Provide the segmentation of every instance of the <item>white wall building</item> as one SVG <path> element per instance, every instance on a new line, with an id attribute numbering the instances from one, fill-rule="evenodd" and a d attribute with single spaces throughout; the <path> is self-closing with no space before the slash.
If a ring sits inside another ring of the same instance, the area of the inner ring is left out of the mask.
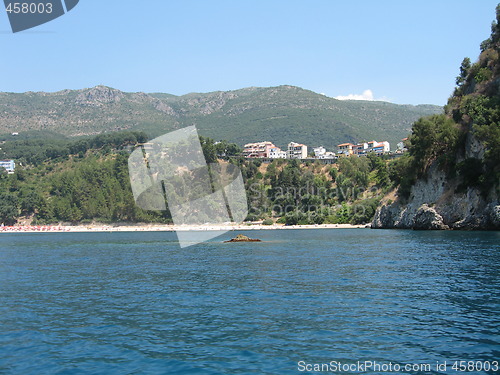
<path id="1" fill-rule="evenodd" d="M 352 150 L 354 155 L 362 155 L 366 154 L 368 147 L 368 143 L 364 142 L 362 143 L 358 143 L 358 144 L 353 146 Z"/>
<path id="2" fill-rule="evenodd" d="M 242 153 L 244 157 L 249 158 L 265 158 L 270 157 L 270 150 L 277 147 L 273 143 L 268 141 L 251 143 L 245 145 Z"/>
<path id="3" fill-rule="evenodd" d="M 316 158 L 320 158 L 326 153 L 326 149 L 322 146 L 314 148 L 313 149 L 314 153 Z"/>
<path id="4" fill-rule="evenodd" d="M 353 147 L 357 145 L 355 145 L 350 143 L 342 143 L 344 144 L 339 144 L 337 147 L 337 154 L 341 155 L 348 156 L 353 154 Z"/>
<path id="5" fill-rule="evenodd" d="M 2 167 L 10 174 L 14 173 L 15 169 L 15 164 L 14 160 L 1 160 L 0 163 L 0 167 Z"/>
<path id="6" fill-rule="evenodd" d="M 290 142 L 288 145 L 288 158 L 293 159 L 306 159 L 307 157 L 307 146 L 302 144 L 299 144 L 294 142 Z"/>
<path id="7" fill-rule="evenodd" d="M 374 140 L 366 143 L 368 147 L 363 150 L 362 152 L 358 151 L 358 155 L 365 154 L 369 152 L 374 152 L 378 154 L 390 152 L 390 146 L 389 142 L 385 141 L 382 142 L 378 142 Z"/>
<path id="8" fill-rule="evenodd" d="M 407 149 L 405 143 L 408 139 L 409 138 L 404 138 L 398 143 L 397 144 L 397 152 L 401 153 L 407 151 Z"/>
<path id="9" fill-rule="evenodd" d="M 322 146 L 314 148 L 313 149 L 315 155 L 315 158 L 320 159 L 334 159 L 335 157 L 335 153 L 333 152 L 326 151 L 326 149 Z"/>
<path id="10" fill-rule="evenodd" d="M 367 150 L 368 152 L 385 153 L 390 151 L 390 146 L 389 142 L 385 141 L 381 142 L 373 141 L 369 142 L 368 143 L 368 148 Z"/>
<path id="11" fill-rule="evenodd" d="M 273 147 L 275 148 L 270 148 L 268 157 L 270 158 L 277 159 L 286 159 L 287 157 L 287 153 L 286 151 L 282 151 L 279 147 Z"/>
<path id="12" fill-rule="evenodd" d="M 327 151 L 322 155 L 317 158 L 320 159 L 333 159 L 335 158 L 335 154 L 336 153 Z"/>

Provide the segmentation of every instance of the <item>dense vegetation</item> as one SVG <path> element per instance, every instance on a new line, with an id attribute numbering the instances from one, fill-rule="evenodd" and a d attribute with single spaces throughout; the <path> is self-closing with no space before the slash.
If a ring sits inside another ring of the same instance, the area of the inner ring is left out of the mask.
<path id="1" fill-rule="evenodd" d="M 434 162 L 438 162 L 440 167 L 449 170 L 453 170 L 457 151 L 459 148 L 464 146 L 464 133 L 460 126 L 446 115 L 442 114 L 422 118 L 415 122 L 413 126 L 412 133 L 407 142 L 408 153 L 404 154 L 401 158 L 397 159 L 389 164 L 390 178 L 397 185 L 399 185 L 399 193 L 402 198 L 408 198 L 412 186 L 418 178 L 423 177 L 426 173 L 428 169 Z"/>
<path id="2" fill-rule="evenodd" d="M 147 141 L 146 134 L 138 132 L 117 132 L 71 141 L 66 139 L 56 140 L 45 139 L 35 140 L 31 139 L 3 142 L 1 151 L 4 158 L 15 158 L 17 165 L 16 172 L 10 176 L 0 167 L 0 216 L 0 223 L 11 226 L 21 217 L 34 219 L 33 223 L 38 224 L 64 222 L 70 223 L 98 221 L 103 222 L 156 222 L 167 223 L 171 221 L 169 212 L 146 211 L 139 208 L 135 203 L 129 182 L 128 163 L 129 152 L 135 145 Z M 218 156 L 234 156 L 242 151 L 234 144 L 226 142 L 215 142 L 209 138 L 199 137 L 207 162 L 217 162 Z"/>
<path id="3" fill-rule="evenodd" d="M 37 166 L 44 162 L 52 160 L 64 160 L 68 159 L 70 155 L 77 155 L 82 158 L 88 150 L 101 151 L 106 154 L 112 150 L 120 150 L 126 147 L 145 142 L 148 138 L 146 134 L 142 132 L 117 132 L 103 134 L 93 137 L 85 137 L 77 140 L 44 138 L 38 139 L 29 138 L 24 140 L 15 140 L 3 142 L 0 152 L 1 158 L 15 159 L 18 164 L 29 166 Z"/>
<path id="4" fill-rule="evenodd" d="M 279 218 L 278 222 L 290 225 L 301 224 L 342 223 L 360 224 L 370 222 L 381 197 L 392 186 L 388 176 L 386 161 L 373 155 L 367 157 L 355 158 L 341 158 L 336 165 L 325 165 L 318 162 L 309 162 L 301 164 L 294 160 L 276 160 L 269 164 L 262 164 L 257 160 L 240 162 L 246 184 L 250 213 L 248 219 L 253 220 Z"/>
<path id="5" fill-rule="evenodd" d="M 77 141 L 59 140 L 21 140 L 2 143 L 2 156 L 15 159 L 17 164 L 16 172 L 12 175 L 7 175 L 4 171 L 0 176 L 0 188 L 4 192 L 0 198 L 0 221 L 8 225 L 14 224 L 19 216 L 34 217 L 34 223 L 71 222 L 89 221 L 96 219 L 103 221 L 164 221 L 164 215 L 144 212 L 137 208 L 130 190 L 128 179 L 128 152 L 118 150 L 147 140 L 143 133 L 131 132 L 105 134 Z"/>
<path id="6" fill-rule="evenodd" d="M 493 185 L 498 186 L 500 178 L 500 4 L 496 9 L 496 19 L 492 24 L 490 37 L 481 43 L 481 51 L 478 61 L 472 64 L 468 58 L 464 59 L 460 68 L 460 74 L 457 78 L 457 86 L 446 107 L 446 111 L 456 122 L 460 124 L 482 143 L 485 150 L 484 157 L 466 158 L 459 167 L 462 171 L 469 170 L 469 166 L 475 166 L 474 176 L 468 175 L 464 177 L 470 182 L 474 179 L 485 189 Z"/>
<path id="7" fill-rule="evenodd" d="M 445 108 L 445 114 L 421 118 L 413 126 L 412 133 L 407 142 L 409 152 L 401 158 L 391 163 L 389 167 L 391 179 L 399 186 L 400 197 L 408 198 L 412 186 L 418 178 L 424 177 L 432 164 L 437 162 L 439 167 L 448 173 L 449 178 L 455 178 L 459 181 L 457 189 L 464 190 L 470 186 L 477 186 L 486 194 L 493 188 L 499 189 L 500 177 L 500 10 L 500 4 L 496 10 L 496 19 L 493 23 L 491 36 L 481 44 L 481 53 L 477 62 L 472 64 L 470 58 L 465 58 L 460 67 L 460 73 L 456 80 L 457 85 Z M 471 144 L 479 143 L 478 151 L 473 152 Z"/>
<path id="8" fill-rule="evenodd" d="M 11 225 L 21 220 L 31 220 L 33 224 L 57 223 L 120 222 L 151 222 L 168 223 L 172 221 L 169 211 L 153 211 L 143 210 L 136 205 L 131 191 L 128 170 L 128 155 L 135 144 L 147 141 L 143 133 L 123 132 L 96 136 L 76 141 L 60 140 L 25 140 L 4 142 L 2 149 L 6 157 L 13 157 L 22 162 L 12 175 L 0 173 L 0 223 Z M 250 210 L 247 220 L 265 220 L 268 225 L 276 220 L 288 224 L 323 223 L 365 223 L 371 220 L 381 196 L 391 186 L 386 161 L 373 155 L 363 158 L 343 158 L 334 166 L 310 162 L 301 164 L 297 161 L 277 160 L 269 164 L 263 164 L 258 160 L 246 160 L 238 156 L 242 149 L 229 142 L 214 142 L 211 138 L 200 137 L 206 160 L 212 162 L 233 163 L 241 168 L 245 182 Z"/>

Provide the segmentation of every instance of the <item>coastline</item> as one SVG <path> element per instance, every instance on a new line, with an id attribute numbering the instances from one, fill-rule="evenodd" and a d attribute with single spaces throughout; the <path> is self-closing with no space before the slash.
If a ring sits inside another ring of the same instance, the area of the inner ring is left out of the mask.
<path id="1" fill-rule="evenodd" d="M 0 233 L 52 233 L 75 232 L 151 232 L 164 231 L 168 232 L 179 231 L 236 231 L 259 230 L 277 230 L 300 229 L 353 229 L 366 228 L 368 224 L 357 225 L 347 224 L 327 224 L 305 225 L 293 225 L 287 226 L 280 224 L 269 225 L 255 224 L 236 224 L 232 225 L 228 224 L 182 225 L 161 224 L 127 225 L 104 225 L 91 224 L 87 225 L 77 225 L 73 226 L 59 225 L 29 226 L 30 225 L 10 226 L 0 227 Z"/>

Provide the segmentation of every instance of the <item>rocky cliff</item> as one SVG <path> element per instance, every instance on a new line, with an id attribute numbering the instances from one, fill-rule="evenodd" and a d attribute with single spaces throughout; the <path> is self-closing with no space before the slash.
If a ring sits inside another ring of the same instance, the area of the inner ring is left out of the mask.
<path id="1" fill-rule="evenodd" d="M 473 64 L 467 57 L 463 60 L 455 89 L 445 108 L 445 115 L 421 119 L 414 124 L 408 143 L 408 154 L 404 156 L 399 170 L 403 176 L 396 178 L 400 184 L 396 201 L 381 207 L 377 210 L 372 223 L 373 228 L 452 229 L 471 229 L 500 230 L 500 224 L 500 4 L 497 8 L 497 19 L 493 22 L 491 37 L 481 43 L 481 53 L 477 62 Z"/>
<path id="2" fill-rule="evenodd" d="M 443 229 L 489 230 L 500 229 L 500 202 L 495 190 L 491 189 L 486 195 L 479 189 L 475 187 L 467 187 L 466 191 L 458 193 L 456 191 L 459 184 L 459 179 L 448 179 L 445 173 L 438 168 L 436 164 L 431 166 L 426 178 L 419 179 L 412 188 L 409 200 L 399 199 L 389 205 L 382 206 L 377 210 L 371 228 L 390 228 L 434 230 Z"/>

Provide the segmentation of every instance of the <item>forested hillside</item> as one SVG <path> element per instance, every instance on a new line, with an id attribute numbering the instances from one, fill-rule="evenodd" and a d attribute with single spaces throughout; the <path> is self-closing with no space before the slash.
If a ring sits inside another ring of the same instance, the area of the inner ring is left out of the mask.
<path id="1" fill-rule="evenodd" d="M 14 174 L 0 173 L 0 224 L 11 225 L 18 223 L 47 224 L 61 223 L 68 224 L 97 222 L 104 223 L 128 223 L 147 222 L 170 223 L 171 217 L 168 211 L 148 211 L 140 209 L 135 203 L 130 186 L 128 167 L 128 158 L 133 147 L 146 139 L 144 133 L 128 132 L 118 132 L 76 141 L 60 140 L 30 140 L 7 142 L 2 145 L 5 156 L 16 157 L 18 165 Z M 276 221 L 287 224 L 348 223 L 358 224 L 370 222 L 380 198 L 391 187 L 386 161 L 373 155 L 365 158 L 343 158 L 335 165 L 326 165 L 319 162 L 300 163 L 296 160 L 276 160 L 268 165 L 258 160 L 246 160 L 239 156 L 239 147 L 228 142 L 215 143 L 212 139 L 201 137 L 201 143 L 207 162 L 233 163 L 241 168 L 245 183 L 250 211 L 247 220 L 263 220 L 269 224 Z M 217 155 L 225 155 L 224 161 Z"/>

